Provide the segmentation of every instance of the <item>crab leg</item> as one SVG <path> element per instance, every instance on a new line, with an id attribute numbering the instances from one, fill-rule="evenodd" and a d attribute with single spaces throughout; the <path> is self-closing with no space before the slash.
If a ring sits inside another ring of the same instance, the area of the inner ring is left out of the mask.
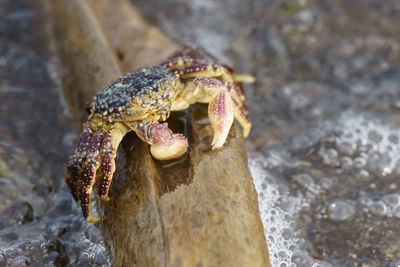
<path id="1" fill-rule="evenodd" d="M 233 103 L 230 95 L 228 91 L 225 89 L 219 92 L 215 97 L 215 98 L 211 100 L 208 106 L 208 113 L 211 124 L 214 131 L 214 137 L 212 143 L 212 149 L 222 147 L 226 139 L 234 119 L 233 107 Z"/>
<path id="2" fill-rule="evenodd" d="M 235 119 L 239 122 L 242 127 L 243 131 L 243 137 L 245 138 L 247 137 L 249 133 L 251 128 L 251 124 L 248 119 L 247 116 L 247 107 L 243 104 L 244 96 L 241 87 L 236 83 L 231 83 L 227 85 L 227 86 L 233 102 L 233 110 Z"/>
<path id="3" fill-rule="evenodd" d="M 82 176 L 83 186 L 82 191 L 80 196 L 82 212 L 85 219 L 89 222 L 97 222 L 101 218 L 92 216 L 91 211 L 91 196 L 92 190 L 95 180 L 97 170 L 100 166 L 100 150 L 102 143 L 103 137 L 103 133 L 101 130 L 97 130 L 93 135 L 90 141 L 89 147 L 89 151 L 86 158 L 86 162 L 85 162 Z"/>
<path id="4" fill-rule="evenodd" d="M 115 171 L 115 161 L 117 149 L 122 139 L 130 129 L 121 123 L 116 123 L 112 128 L 106 135 L 104 139 L 101 153 L 103 157 L 102 166 L 102 171 L 104 176 L 101 182 L 100 188 L 99 190 L 100 196 L 102 200 L 106 201 L 110 200 L 108 194 L 110 187 L 114 171 Z"/>
<path id="5" fill-rule="evenodd" d="M 168 128 L 168 124 L 166 123 L 161 124 L 155 121 L 150 122 L 134 123 L 128 125 L 131 129 L 135 131 L 139 138 L 151 145 L 150 151 L 154 158 L 161 160 L 167 160 L 177 158 L 183 155 L 186 151 L 188 146 L 188 142 L 183 134 L 175 134 Z"/>
<path id="6" fill-rule="evenodd" d="M 221 65 L 217 64 L 199 64 L 191 66 L 182 68 L 181 70 L 176 70 L 180 74 L 181 78 L 185 79 L 199 77 L 219 77 L 225 82 L 234 82 L 234 77 L 233 77 L 231 72 L 225 67 Z"/>
<path id="7" fill-rule="evenodd" d="M 227 82 L 233 82 L 231 81 L 240 82 L 251 83 L 255 82 L 255 78 L 251 75 L 234 73 L 225 66 L 221 64 L 206 64 L 204 60 L 197 60 L 186 56 L 168 59 L 159 65 L 162 66 L 172 71 L 180 69 L 182 70 L 177 73 L 186 75 L 189 74 L 187 77 L 195 77 L 189 75 L 192 73 L 201 72 L 205 71 L 210 73 L 210 75 L 204 74 L 204 76 L 210 76 L 217 77 L 222 76 L 221 78 Z M 214 72 L 218 75 L 213 75 Z"/>
<path id="8" fill-rule="evenodd" d="M 89 125 L 85 124 L 82 131 L 78 144 L 73 155 L 70 157 L 69 162 L 66 166 L 67 170 L 65 180 L 75 200 L 75 201 L 79 201 L 80 197 L 80 192 L 82 188 L 82 184 L 80 178 L 80 170 L 83 162 L 89 149 L 89 143 L 92 135 L 92 131 Z"/>
<path id="9" fill-rule="evenodd" d="M 191 66 L 199 64 L 199 61 L 196 60 L 190 57 L 184 56 L 182 57 L 180 57 L 169 59 L 160 64 L 160 66 L 164 67 L 172 71 L 177 69 Z"/>
<path id="10" fill-rule="evenodd" d="M 216 79 L 207 77 L 198 77 L 190 81 L 185 84 L 185 89 L 173 102 L 171 107 L 171 111 L 182 110 L 188 108 L 192 104 L 197 102 L 202 103 L 208 103 L 222 90 L 227 90 L 226 85 L 222 82 Z"/>
<path id="11" fill-rule="evenodd" d="M 214 138 L 212 144 L 213 149 L 220 147 L 224 144 L 225 140 L 233 122 L 234 114 L 234 103 L 226 85 L 219 80 L 207 77 L 197 77 L 192 81 L 187 83 L 186 86 L 187 90 L 174 102 L 170 110 L 176 110 L 183 109 L 196 102 L 209 103 L 208 108 L 208 113 L 212 127 L 214 131 Z"/>

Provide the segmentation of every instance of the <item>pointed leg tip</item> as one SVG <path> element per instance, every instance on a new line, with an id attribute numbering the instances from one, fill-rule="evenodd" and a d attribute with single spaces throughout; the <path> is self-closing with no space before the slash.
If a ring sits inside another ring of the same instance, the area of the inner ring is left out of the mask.
<path id="1" fill-rule="evenodd" d="M 101 198 L 102 201 L 106 201 L 107 202 L 111 200 L 111 198 L 107 195 L 102 195 Z"/>
<path id="2" fill-rule="evenodd" d="M 251 128 L 251 127 L 252 126 L 250 122 L 246 127 L 243 128 L 243 138 L 247 138 L 249 135 Z"/>
<path id="3" fill-rule="evenodd" d="M 215 135 L 211 145 L 212 150 L 214 150 L 220 148 L 224 145 L 225 141 L 225 139 L 220 138 L 216 138 Z"/>
<path id="4" fill-rule="evenodd" d="M 253 83 L 257 80 L 256 79 L 254 76 L 247 74 L 243 74 L 236 73 L 232 74 L 232 75 L 235 82 L 252 83 Z"/>
<path id="5" fill-rule="evenodd" d="M 91 216 L 88 216 L 85 220 L 87 221 L 85 222 L 91 223 L 95 223 L 100 221 L 104 218 L 93 216 L 89 215 Z"/>
<path id="6" fill-rule="evenodd" d="M 215 98 L 209 103 L 208 109 L 208 113 L 209 117 L 214 133 L 214 137 L 212 143 L 212 149 L 222 147 L 226 139 L 232 125 L 234 119 L 233 106 L 232 100 L 227 90 L 223 90 L 217 94 Z"/>

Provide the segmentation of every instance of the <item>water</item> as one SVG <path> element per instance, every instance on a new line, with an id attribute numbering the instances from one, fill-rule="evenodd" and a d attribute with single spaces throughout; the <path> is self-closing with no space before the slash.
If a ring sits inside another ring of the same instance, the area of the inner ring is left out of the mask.
<path id="1" fill-rule="evenodd" d="M 325 121 L 318 127 L 325 133 L 318 138 L 307 132 L 310 143 L 304 146 L 304 141 L 307 137 L 292 137 L 291 146 L 284 145 L 266 148 L 262 153 L 254 153 L 249 162 L 259 199 L 259 203 L 266 236 L 270 249 L 273 266 L 279 266 L 283 263 L 290 265 L 298 255 L 303 255 L 310 264 L 303 265 L 321 264 L 321 259 L 336 266 L 343 264 L 350 258 L 357 263 L 372 261 L 376 265 L 393 263 L 399 260 L 398 249 L 398 236 L 396 232 L 400 226 L 398 218 L 400 192 L 397 181 L 400 144 L 391 142 L 399 137 L 398 132 L 399 128 L 391 126 L 387 123 L 382 123 L 381 119 L 363 115 L 350 111 L 343 111 L 343 115 L 331 122 Z M 349 143 L 358 145 L 354 147 L 343 149 L 343 145 Z M 372 131 L 381 138 L 371 138 L 371 130 Z"/>
<path id="2" fill-rule="evenodd" d="M 290 0 L 258 1 L 187 1 L 171 0 L 159 2 L 151 0 L 144 2 L 134 1 L 149 21 L 158 26 L 173 40 L 201 45 L 218 58 L 234 66 L 240 71 L 255 74 L 258 82 L 245 88 L 254 127 L 246 144 L 249 155 L 249 163 L 259 197 L 260 212 L 273 266 L 397 266 L 400 262 L 400 189 L 398 183 L 400 152 L 399 132 L 400 50 L 398 24 L 400 7 L 396 1 L 328 1 Z M 51 52 L 45 41 L 46 27 L 35 23 L 40 14 L 25 0 L 1 0 L 0 5 L 0 257 L 0 266 L 65 266 L 109 266 L 110 262 L 99 231 L 93 224 L 84 223 L 80 211 L 63 182 L 64 163 L 72 150 L 76 138 L 62 98 Z"/>

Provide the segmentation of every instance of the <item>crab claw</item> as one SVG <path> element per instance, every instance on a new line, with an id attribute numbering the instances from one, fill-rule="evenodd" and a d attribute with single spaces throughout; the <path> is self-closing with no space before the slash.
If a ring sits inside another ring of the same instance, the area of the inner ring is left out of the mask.
<path id="1" fill-rule="evenodd" d="M 151 150 L 150 148 L 151 153 L 156 159 L 161 160 L 167 160 L 177 158 L 183 155 L 186 151 L 188 146 L 188 142 L 184 135 L 180 134 L 174 134 L 168 127 L 167 123 L 161 124 L 156 123 L 152 124 L 150 132 L 152 141 Z"/>
<path id="2" fill-rule="evenodd" d="M 226 139 L 234 119 L 233 106 L 232 100 L 230 95 L 227 90 L 221 90 L 215 97 L 215 98 L 210 101 L 208 108 L 208 113 L 211 124 L 214 131 L 214 137 L 212 143 L 212 149 L 222 147 Z"/>

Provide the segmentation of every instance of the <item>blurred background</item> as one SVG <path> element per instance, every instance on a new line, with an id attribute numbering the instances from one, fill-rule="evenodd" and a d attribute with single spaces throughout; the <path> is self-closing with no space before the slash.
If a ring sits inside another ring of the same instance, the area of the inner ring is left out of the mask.
<path id="1" fill-rule="evenodd" d="M 400 2 L 395 0 L 336 0 L 332 1 L 314 0 L 193 0 L 133 1 L 132 5 L 143 15 L 147 22 L 161 29 L 163 33 L 177 43 L 187 43 L 203 47 L 218 59 L 234 67 L 237 71 L 253 74 L 258 82 L 245 86 L 250 118 L 253 124 L 252 132 L 245 142 L 255 186 L 259 194 L 260 211 L 270 252 L 272 266 L 400 266 L 400 190 L 398 181 L 400 153 L 399 137 L 400 105 Z M 43 23 L 44 12 L 27 0 L 0 0 L 0 266 L 109 266 L 110 262 L 100 234 L 96 226 L 82 222 L 80 209 L 74 202 L 63 181 L 64 163 L 72 150 L 76 137 L 60 86 L 51 44 L 48 40 L 51 22 Z"/>

